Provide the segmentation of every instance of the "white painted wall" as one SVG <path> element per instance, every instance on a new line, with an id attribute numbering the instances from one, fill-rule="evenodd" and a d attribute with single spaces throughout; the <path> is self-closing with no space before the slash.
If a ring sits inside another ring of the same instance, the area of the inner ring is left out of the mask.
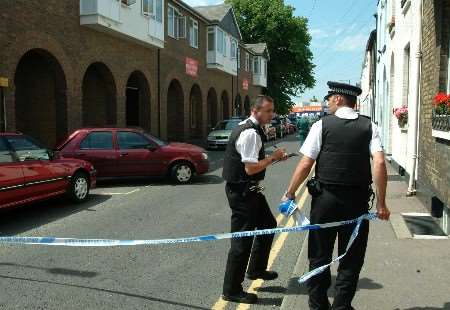
<path id="1" fill-rule="evenodd" d="M 371 66 L 370 51 L 366 51 L 363 63 L 361 75 L 361 80 L 360 80 L 362 92 L 359 98 L 359 111 L 361 115 L 371 116 L 372 96 L 370 86 L 370 68 Z"/>
<path id="2" fill-rule="evenodd" d="M 143 14 L 142 9 L 142 1 L 138 0 L 133 4 L 129 6 L 122 4 L 120 0 L 80 0 L 80 24 L 90 26 L 98 30 L 106 32 L 133 40 L 140 44 L 151 45 L 159 47 L 164 47 L 164 19 L 165 17 L 164 6 L 162 6 L 162 18 L 161 22 L 157 21 L 149 16 Z M 164 0 L 155 0 L 159 2 Z"/>

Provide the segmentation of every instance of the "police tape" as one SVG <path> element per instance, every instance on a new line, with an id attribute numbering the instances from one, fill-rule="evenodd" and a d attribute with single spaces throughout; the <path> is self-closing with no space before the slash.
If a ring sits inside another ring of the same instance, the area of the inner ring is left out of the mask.
<path id="1" fill-rule="evenodd" d="M 188 243 L 218 240 L 268 235 L 293 232 L 297 232 L 322 229 L 352 224 L 357 223 L 347 246 L 346 252 L 335 259 L 329 264 L 318 268 L 306 274 L 299 279 L 301 283 L 315 275 L 322 272 L 332 264 L 338 261 L 344 257 L 353 242 L 357 237 L 360 225 L 363 220 L 373 220 L 377 218 L 376 213 L 368 213 L 354 219 L 350 220 L 326 223 L 322 224 L 304 224 L 310 222 L 303 216 L 299 213 L 301 220 L 299 225 L 291 227 L 284 227 L 269 229 L 247 231 L 239 232 L 216 234 L 182 238 L 162 239 L 138 240 L 95 239 L 62 238 L 52 237 L 20 237 L 6 236 L 0 237 L 0 244 L 40 245 L 55 246 L 88 247 L 104 247 L 125 246 L 148 245 L 154 245 Z"/>

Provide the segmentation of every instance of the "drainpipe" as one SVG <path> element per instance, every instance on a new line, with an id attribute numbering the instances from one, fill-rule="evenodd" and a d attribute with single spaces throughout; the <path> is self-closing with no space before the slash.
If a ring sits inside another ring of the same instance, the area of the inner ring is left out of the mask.
<path id="1" fill-rule="evenodd" d="M 417 154 L 418 146 L 418 137 L 419 115 L 418 111 L 420 102 L 420 91 L 421 69 L 421 62 L 422 54 L 421 50 L 422 28 L 423 4 L 423 0 L 419 0 L 419 7 L 418 11 L 420 15 L 417 17 L 417 21 L 419 29 L 417 32 L 418 37 L 417 44 L 417 48 L 415 60 L 416 70 L 416 78 L 414 81 L 414 85 L 413 89 L 415 93 L 413 97 L 414 101 L 412 105 L 412 109 L 409 109 L 408 113 L 411 120 L 411 133 L 412 138 L 408 139 L 409 140 L 413 139 L 413 147 L 410 158 L 410 176 L 409 180 L 408 189 L 406 195 L 409 196 L 415 195 L 416 191 L 415 184 L 415 175 L 417 162 L 418 158 Z"/>
<path id="2" fill-rule="evenodd" d="M 160 71 L 160 50 L 158 47 L 157 54 L 157 99 L 158 127 L 158 137 L 161 137 L 161 91 L 161 83 L 160 78 L 161 80 Z"/>

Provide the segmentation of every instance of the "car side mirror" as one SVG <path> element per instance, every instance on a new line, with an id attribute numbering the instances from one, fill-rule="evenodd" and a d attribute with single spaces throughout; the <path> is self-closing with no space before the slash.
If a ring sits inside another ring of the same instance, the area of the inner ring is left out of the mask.
<path id="1" fill-rule="evenodd" d="M 146 150 L 147 148 L 148 150 L 153 152 L 153 151 L 157 150 L 157 147 L 155 146 L 156 145 L 150 144 L 146 146 Z"/>

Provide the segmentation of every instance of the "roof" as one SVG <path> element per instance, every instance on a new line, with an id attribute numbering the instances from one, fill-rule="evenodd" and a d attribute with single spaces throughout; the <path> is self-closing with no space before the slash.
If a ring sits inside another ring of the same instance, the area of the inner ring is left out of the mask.
<path id="1" fill-rule="evenodd" d="M 224 4 L 218 4 L 220 5 L 201 6 L 197 6 L 193 8 L 208 19 L 213 22 L 220 22 L 226 15 L 232 7 L 230 5 Z"/>
<path id="2" fill-rule="evenodd" d="M 254 44 L 245 44 L 245 47 L 253 52 L 258 55 L 262 55 L 266 54 L 267 58 L 269 58 L 269 55 L 267 45 L 266 43 L 258 43 Z"/>

